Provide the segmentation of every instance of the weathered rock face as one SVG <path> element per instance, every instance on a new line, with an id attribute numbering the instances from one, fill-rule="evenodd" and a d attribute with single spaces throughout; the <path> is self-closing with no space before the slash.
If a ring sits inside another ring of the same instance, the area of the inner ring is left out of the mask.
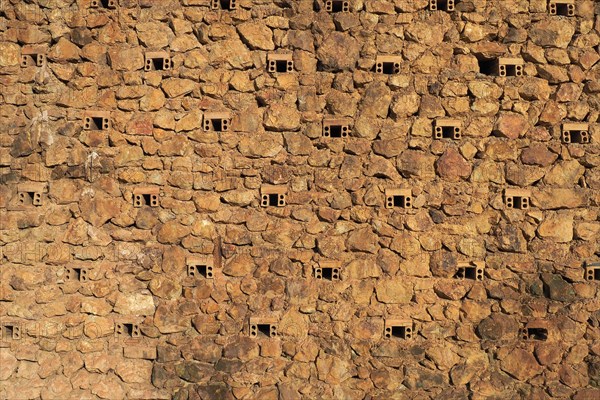
<path id="1" fill-rule="evenodd" d="M 0 399 L 392 399 L 600 399 L 600 2 L 576 0 L 573 11 L 565 0 L 454 1 L 404 0 L 37 0 L 0 0 Z"/>

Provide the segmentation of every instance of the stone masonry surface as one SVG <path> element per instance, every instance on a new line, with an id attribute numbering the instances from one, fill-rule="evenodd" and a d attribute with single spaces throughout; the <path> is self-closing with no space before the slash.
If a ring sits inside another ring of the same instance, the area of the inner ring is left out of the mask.
<path id="1" fill-rule="evenodd" d="M 0 399 L 246 399 L 277 400 L 316 399 L 551 399 L 598 400 L 600 389 L 600 1 L 575 0 L 0 0 Z"/>

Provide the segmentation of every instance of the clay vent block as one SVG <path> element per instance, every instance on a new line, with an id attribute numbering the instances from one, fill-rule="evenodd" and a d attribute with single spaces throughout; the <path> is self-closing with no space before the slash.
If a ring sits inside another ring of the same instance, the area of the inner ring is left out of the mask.
<path id="1" fill-rule="evenodd" d="M 187 258 L 187 275 L 193 278 L 202 277 L 206 279 L 211 279 L 215 276 L 213 270 L 214 267 L 212 258 L 207 256 L 191 256 Z"/>
<path id="2" fill-rule="evenodd" d="M 479 261 L 475 261 L 471 262 L 463 262 L 457 264 L 457 269 L 456 273 L 454 277 L 458 279 L 468 279 L 482 281 L 484 276 L 485 262 Z"/>
<path id="3" fill-rule="evenodd" d="M 160 188 L 156 187 L 138 187 L 133 190 L 133 199 L 134 207 L 141 207 L 145 205 L 152 207 L 157 207 L 159 204 L 159 200 Z"/>
<path id="4" fill-rule="evenodd" d="M 21 328 L 18 323 L 10 322 L 7 322 L 0 324 L 0 339 L 4 341 L 9 340 L 16 340 L 21 339 Z"/>
<path id="5" fill-rule="evenodd" d="M 110 113 L 106 111 L 87 111 L 84 117 L 84 129 L 89 130 L 106 130 L 110 129 Z"/>
<path id="6" fill-rule="evenodd" d="M 271 53 L 267 55 L 268 71 L 273 73 L 277 72 L 280 73 L 291 72 L 294 70 L 294 66 L 292 58 L 292 54 L 283 54 Z"/>
<path id="7" fill-rule="evenodd" d="M 411 189 L 385 189 L 385 208 L 391 209 L 394 208 L 412 208 L 412 193 Z"/>
<path id="8" fill-rule="evenodd" d="M 115 336 L 122 338 L 137 338 L 141 336 L 139 325 L 137 323 L 133 323 L 117 322 L 115 325 Z"/>
<path id="9" fill-rule="evenodd" d="M 203 127 L 205 131 L 225 132 L 230 130 L 231 122 L 231 114 L 228 112 L 205 112 L 203 118 Z"/>
<path id="10" fill-rule="evenodd" d="M 413 338 L 413 324 L 411 320 L 390 319 L 386 319 L 385 322 L 384 335 L 386 339 L 402 339 L 407 340 Z"/>
<path id="11" fill-rule="evenodd" d="M 270 338 L 277 337 L 277 320 L 273 318 L 267 318 L 251 317 L 249 322 L 250 328 L 250 337 L 258 338 L 259 337 L 268 337 Z"/>
<path id="12" fill-rule="evenodd" d="M 69 281 L 87 282 L 89 279 L 89 272 L 88 268 L 82 267 L 72 267 L 70 268 L 65 268 L 65 279 Z"/>
<path id="13" fill-rule="evenodd" d="M 145 71 L 160 70 L 170 70 L 172 65 L 171 60 L 169 53 L 165 52 L 146 52 L 145 55 Z"/>
<path id="14" fill-rule="evenodd" d="M 349 12 L 350 10 L 350 5 L 348 0 L 325 0 L 325 10 L 328 12 Z"/>
<path id="15" fill-rule="evenodd" d="M 587 263 L 585 269 L 585 279 L 588 281 L 593 281 L 600 282 L 600 262 L 595 262 L 597 263 Z"/>
<path id="16" fill-rule="evenodd" d="M 216 10 L 220 9 L 227 10 L 233 10 L 237 8 L 237 0 L 211 0 L 211 9 Z"/>
<path id="17" fill-rule="evenodd" d="M 18 194 L 18 202 L 20 206 L 43 206 L 44 198 L 43 194 L 47 192 L 47 187 L 45 183 L 37 183 L 31 182 L 29 183 L 25 183 L 19 184 L 17 188 Z"/>
<path id="18" fill-rule="evenodd" d="M 117 0 L 91 0 L 90 3 L 90 7 L 93 8 L 106 8 L 113 9 L 117 7 Z"/>
<path id="19" fill-rule="evenodd" d="M 22 49 L 21 54 L 21 67 L 28 67 L 32 66 L 41 67 L 46 63 L 46 58 L 45 51 L 29 46 L 27 46 Z"/>
<path id="20" fill-rule="evenodd" d="M 549 330 L 546 321 L 534 321 L 527 324 L 521 331 L 521 336 L 523 340 L 529 340 L 544 341 L 548 340 L 549 336 Z"/>
<path id="21" fill-rule="evenodd" d="M 400 66 L 402 59 L 400 56 L 377 56 L 376 61 L 375 68 L 375 72 L 379 73 L 388 74 L 396 74 L 400 72 Z"/>
<path id="22" fill-rule="evenodd" d="M 341 265 L 339 261 L 321 261 L 314 269 L 314 277 L 317 279 L 333 281 L 342 279 L 340 274 L 341 270 Z"/>
<path id="23" fill-rule="evenodd" d="M 461 121 L 456 119 L 441 118 L 435 121 L 434 134 L 435 139 L 447 139 L 460 140 L 462 136 L 462 132 Z"/>
<path id="24" fill-rule="evenodd" d="M 479 60 L 480 73 L 487 75 L 504 77 L 513 76 L 523 76 L 523 68 L 524 62 L 521 58 L 511 57 L 498 57 L 500 58 L 489 60 Z"/>
<path id="25" fill-rule="evenodd" d="M 429 10 L 433 11 L 440 10 L 451 12 L 455 10 L 455 0 L 430 0 L 429 3 Z"/>
<path id="26" fill-rule="evenodd" d="M 263 185 L 261 188 L 261 206 L 264 207 L 274 206 L 278 207 L 282 207 L 286 205 L 286 200 L 287 186 Z"/>
<path id="27" fill-rule="evenodd" d="M 571 143 L 586 144 L 590 142 L 589 127 L 588 123 L 563 123 L 562 128 L 562 141 L 567 144 Z"/>
<path id="28" fill-rule="evenodd" d="M 344 138 L 348 136 L 350 131 L 350 120 L 343 118 L 327 118 L 323 120 L 323 131 L 322 133 L 324 137 L 333 138 Z"/>
<path id="29" fill-rule="evenodd" d="M 504 197 L 506 207 L 513 209 L 527 209 L 530 207 L 530 203 L 531 191 L 522 189 L 506 189 Z"/>
<path id="30" fill-rule="evenodd" d="M 550 15 L 569 16 L 575 16 L 575 0 L 549 0 L 548 7 L 548 11 Z"/>

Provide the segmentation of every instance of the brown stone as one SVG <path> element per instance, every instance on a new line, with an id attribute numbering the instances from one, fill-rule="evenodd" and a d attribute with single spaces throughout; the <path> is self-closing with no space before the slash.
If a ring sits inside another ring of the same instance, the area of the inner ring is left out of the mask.
<path id="1" fill-rule="evenodd" d="M 528 128 L 529 124 L 526 118 L 520 114 L 512 113 L 501 113 L 496 122 L 495 128 L 495 132 L 504 137 L 511 139 L 516 139 L 525 134 Z"/>
<path id="2" fill-rule="evenodd" d="M 537 362 L 533 354 L 525 350 L 517 348 L 511 351 L 506 357 L 501 360 L 500 366 L 502 370 L 519 380 L 526 381 L 541 373 L 541 367 Z"/>
<path id="3" fill-rule="evenodd" d="M 324 69 L 328 71 L 337 71 L 351 69 L 354 67 L 359 58 L 359 43 L 349 34 L 342 32 L 332 32 L 325 37 L 322 43 L 317 50 L 316 54 Z"/>
<path id="4" fill-rule="evenodd" d="M 384 280 L 379 282 L 376 288 L 376 293 L 378 301 L 390 304 L 409 303 L 413 296 L 412 289 L 412 285 L 406 282 L 390 280 Z"/>
<path id="5" fill-rule="evenodd" d="M 548 150 L 546 146 L 542 144 L 533 144 L 522 151 L 521 156 L 521 160 L 524 164 L 533 165 L 537 165 L 545 167 L 554 163 L 558 157 L 558 155 Z"/>
<path id="6" fill-rule="evenodd" d="M 470 177 L 471 171 L 471 166 L 455 148 L 449 148 L 437 161 L 435 165 L 437 174 L 443 178 L 452 181 L 456 181 Z"/>
<path id="7" fill-rule="evenodd" d="M 241 38 L 251 49 L 266 50 L 271 50 L 276 49 L 273 40 L 273 33 L 269 27 L 259 22 L 247 22 L 239 25 L 237 28 Z"/>

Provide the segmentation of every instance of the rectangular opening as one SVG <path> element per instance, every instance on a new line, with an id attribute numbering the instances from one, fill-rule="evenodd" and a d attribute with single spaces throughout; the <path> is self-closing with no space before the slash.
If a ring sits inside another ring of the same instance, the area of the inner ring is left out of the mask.
<path id="1" fill-rule="evenodd" d="M 4 324 L 6 325 L 2 325 L 2 339 L 5 340 L 13 340 L 20 339 L 20 330 L 19 326 L 11 324 Z"/>
<path id="2" fill-rule="evenodd" d="M 277 206 L 278 204 L 279 195 L 274 193 L 270 193 L 272 194 L 268 194 L 268 205 L 271 206 Z"/>
<path id="3" fill-rule="evenodd" d="M 211 0 L 211 7 L 214 9 L 232 10 L 236 8 L 236 0 Z"/>
<path id="4" fill-rule="evenodd" d="M 376 72 L 386 74 L 394 74 L 399 72 L 399 63 L 395 62 L 391 62 L 385 61 L 386 62 L 381 62 L 376 64 Z"/>
<path id="5" fill-rule="evenodd" d="M 277 207 L 284 207 L 286 204 L 286 195 L 287 187 L 283 186 L 275 185 L 263 185 L 261 188 L 261 206 L 264 207 L 272 206 Z"/>
<path id="6" fill-rule="evenodd" d="M 435 132 L 436 134 L 436 139 L 448 139 L 457 140 L 461 138 L 461 131 L 460 127 L 454 126 L 436 126 Z"/>
<path id="7" fill-rule="evenodd" d="M 434 11 L 437 10 L 450 11 L 454 11 L 455 5 L 455 0 L 430 0 L 430 10 Z"/>
<path id="8" fill-rule="evenodd" d="M 348 126 L 336 124 L 331 124 L 333 125 L 326 125 L 324 126 L 323 135 L 326 137 L 336 138 L 347 137 L 348 135 Z"/>
<path id="9" fill-rule="evenodd" d="M 152 196 L 154 195 L 148 194 L 143 194 L 142 197 L 145 205 L 150 205 L 152 202 Z"/>
<path id="10" fill-rule="evenodd" d="M 103 117 L 97 116 L 91 116 L 85 118 L 85 129 L 90 130 L 103 130 L 108 129 L 109 125 L 108 124 L 108 119 Z"/>
<path id="11" fill-rule="evenodd" d="M 404 196 L 400 195 L 396 195 L 394 196 L 393 197 L 393 206 L 396 207 L 406 208 L 407 206 L 407 198 Z"/>
<path id="12" fill-rule="evenodd" d="M 485 75 L 492 76 L 496 75 L 497 73 L 497 64 L 496 60 L 492 59 L 480 58 L 482 59 L 478 59 L 479 68 L 479 72 Z"/>
<path id="13" fill-rule="evenodd" d="M 90 3 L 90 7 L 96 8 L 100 7 L 105 8 L 115 8 L 117 5 L 117 0 L 91 0 Z"/>
<path id="14" fill-rule="evenodd" d="M 133 335 L 134 325 L 132 324 L 127 323 L 123 324 L 123 334 L 127 336 L 131 336 Z"/>
<path id="15" fill-rule="evenodd" d="M 317 267 L 319 268 L 315 268 L 315 278 L 320 279 L 327 280 L 331 281 L 340 279 L 340 273 L 339 268 L 331 267 Z"/>
<path id="16" fill-rule="evenodd" d="M 474 280 L 477 278 L 477 274 L 476 267 L 472 266 L 466 266 L 462 267 L 459 267 L 456 274 L 455 275 L 456 278 L 463 279 L 470 279 Z"/>
<path id="17" fill-rule="evenodd" d="M 515 195 L 516 196 L 507 197 L 506 202 L 506 204 L 508 208 L 519 209 L 528 209 L 529 207 L 529 198 Z"/>
<path id="18" fill-rule="evenodd" d="M 275 63 L 275 72 L 288 72 L 288 62 L 285 60 L 276 60 Z"/>
<path id="19" fill-rule="evenodd" d="M 385 189 L 385 207 L 389 209 L 396 208 L 412 208 L 412 197 L 409 189 Z"/>
<path id="20" fill-rule="evenodd" d="M 549 4 L 549 12 L 551 15 L 568 16 L 575 16 L 575 5 L 573 1 L 558 0 L 556 1 L 551 1 Z"/>
<path id="21" fill-rule="evenodd" d="M 40 206 L 42 205 L 42 193 L 38 192 L 28 191 L 21 191 L 23 192 L 19 192 L 19 204 L 25 206 L 29 205 Z"/>
<path id="22" fill-rule="evenodd" d="M 589 281 L 600 281 L 600 267 L 587 267 L 586 270 L 586 279 Z"/>
<path id="23" fill-rule="evenodd" d="M 406 332 L 407 328 L 404 326 L 393 326 L 391 330 L 391 336 L 403 339 L 406 339 Z"/>
<path id="24" fill-rule="evenodd" d="M 411 325 L 403 323 L 396 321 L 387 321 L 386 324 L 384 336 L 389 339 L 393 338 L 406 339 L 412 339 L 412 329 Z"/>
<path id="25" fill-rule="evenodd" d="M 577 130 L 570 130 L 572 131 L 567 131 L 565 132 L 564 141 L 566 143 L 571 143 L 582 144 L 589 143 L 589 134 L 587 131 Z"/>
<path id="26" fill-rule="evenodd" d="M 81 277 L 81 268 L 69 268 L 68 270 L 67 268 L 66 276 L 68 280 L 79 281 L 80 281 Z"/>
<path id="27" fill-rule="evenodd" d="M 150 71 L 151 70 L 166 70 L 170 69 L 170 59 L 166 58 L 151 58 L 146 60 L 146 70 Z"/>
<path id="28" fill-rule="evenodd" d="M 507 64 L 505 65 L 501 65 L 500 67 L 502 72 L 502 67 L 506 68 L 505 69 L 505 76 L 517 76 L 521 75 L 519 72 L 520 66 L 515 65 L 511 64 Z"/>
<path id="29" fill-rule="evenodd" d="M 144 206 L 157 207 L 159 203 L 158 202 L 158 194 L 145 192 L 140 190 L 141 191 L 134 191 L 133 199 L 135 207 L 140 207 Z"/>
<path id="30" fill-rule="evenodd" d="M 130 323 L 118 323 L 116 326 L 116 333 L 119 335 L 127 337 L 139 337 L 140 335 L 139 325 L 138 324 Z"/>
<path id="31" fill-rule="evenodd" d="M 195 277 L 195 276 L 199 275 L 205 278 L 213 278 L 213 271 L 212 266 L 210 266 L 203 264 L 198 264 L 196 265 L 192 265 L 188 266 L 188 275 Z"/>
<path id="32" fill-rule="evenodd" d="M 259 334 L 269 337 L 271 336 L 271 325 L 269 324 L 258 324 L 257 327 Z"/>
<path id="33" fill-rule="evenodd" d="M 45 55 L 43 54 L 36 54 L 34 53 L 30 54 L 22 55 L 21 62 L 21 67 L 35 66 L 39 67 L 43 66 L 43 65 L 45 61 Z"/>
<path id="34" fill-rule="evenodd" d="M 349 10 L 349 1 L 345 0 L 326 0 L 325 5 L 326 11 L 331 12 L 348 12 Z"/>
<path id="35" fill-rule="evenodd" d="M 546 341 L 548 337 L 548 330 L 545 328 L 527 328 L 526 330 L 528 339 L 535 340 Z"/>

